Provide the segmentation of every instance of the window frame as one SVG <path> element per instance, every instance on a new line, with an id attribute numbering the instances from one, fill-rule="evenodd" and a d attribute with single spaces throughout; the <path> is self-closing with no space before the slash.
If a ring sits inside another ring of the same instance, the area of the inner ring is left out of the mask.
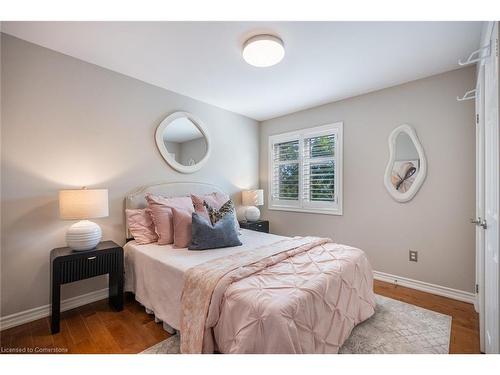
<path id="1" fill-rule="evenodd" d="M 336 122 L 334 123 L 302 129 L 295 131 L 272 135 L 269 136 L 268 147 L 268 209 L 271 210 L 301 212 L 334 215 L 343 215 L 343 122 Z M 303 193 L 304 187 L 304 157 L 303 152 L 305 139 L 324 135 L 335 134 L 336 138 L 334 162 L 335 166 L 335 174 L 334 181 L 336 202 L 332 203 L 321 201 L 304 201 Z M 273 200 L 273 191 L 272 191 L 274 167 L 274 144 L 292 141 L 299 141 L 299 156 L 298 160 L 299 168 L 299 200 Z"/>

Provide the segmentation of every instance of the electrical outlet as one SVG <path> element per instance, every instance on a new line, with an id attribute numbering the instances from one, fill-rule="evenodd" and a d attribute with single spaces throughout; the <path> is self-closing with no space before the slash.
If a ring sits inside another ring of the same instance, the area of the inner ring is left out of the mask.
<path id="1" fill-rule="evenodd" d="M 417 262 L 418 260 L 418 251 L 409 250 L 409 261 Z"/>

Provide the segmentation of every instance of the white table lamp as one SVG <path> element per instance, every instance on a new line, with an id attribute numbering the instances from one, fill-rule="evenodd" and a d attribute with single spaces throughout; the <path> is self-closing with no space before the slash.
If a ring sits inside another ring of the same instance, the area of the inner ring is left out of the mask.
<path id="1" fill-rule="evenodd" d="M 264 203 L 264 191 L 261 189 L 252 190 L 242 191 L 242 205 L 247 206 L 245 212 L 245 217 L 247 221 L 255 221 L 259 220 L 260 216 L 260 210 L 255 206 L 262 206 Z"/>
<path id="2" fill-rule="evenodd" d="M 84 189 L 66 190 L 59 191 L 59 200 L 60 218 L 68 220 L 81 220 L 69 227 L 66 233 L 66 237 L 67 245 L 73 249 L 78 251 L 89 250 L 95 248 L 102 238 L 102 231 L 98 224 L 97 224 L 86 219 L 106 217 L 109 215 L 108 204 L 108 189 Z"/>

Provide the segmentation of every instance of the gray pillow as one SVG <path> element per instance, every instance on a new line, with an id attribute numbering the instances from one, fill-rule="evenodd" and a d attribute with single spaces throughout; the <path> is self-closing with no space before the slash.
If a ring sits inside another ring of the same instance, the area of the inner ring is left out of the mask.
<path id="1" fill-rule="evenodd" d="M 192 215 L 192 241 L 188 248 L 190 250 L 201 250 L 237 246 L 241 246 L 242 244 L 238 237 L 238 232 L 234 225 L 234 214 L 227 214 L 219 220 L 213 225 L 203 217 L 194 212 Z"/>

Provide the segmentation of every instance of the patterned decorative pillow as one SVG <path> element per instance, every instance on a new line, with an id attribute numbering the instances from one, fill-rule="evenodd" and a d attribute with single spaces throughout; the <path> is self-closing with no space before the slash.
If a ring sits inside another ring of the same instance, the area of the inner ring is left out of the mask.
<path id="1" fill-rule="evenodd" d="M 206 201 L 203 203 L 205 208 L 207 209 L 208 215 L 213 226 L 214 225 L 225 216 L 228 214 L 233 214 L 235 213 L 235 209 L 234 204 L 231 200 L 229 200 L 223 204 L 219 209 L 216 209 L 210 206 Z"/>
<path id="2" fill-rule="evenodd" d="M 217 192 L 212 193 L 203 195 L 199 195 L 191 194 L 191 197 L 195 212 L 196 212 L 203 217 L 208 221 L 211 221 L 207 210 L 204 204 L 206 203 L 213 208 L 219 210 L 223 204 L 230 200 L 229 196 L 225 194 Z M 234 217 L 234 225 L 239 235 L 240 233 L 240 228 L 238 220 L 236 214 L 232 217 Z"/>

